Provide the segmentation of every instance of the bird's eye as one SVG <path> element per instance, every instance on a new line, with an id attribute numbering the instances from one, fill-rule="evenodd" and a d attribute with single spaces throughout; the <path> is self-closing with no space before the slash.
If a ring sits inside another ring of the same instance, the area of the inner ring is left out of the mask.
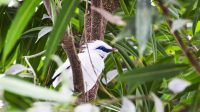
<path id="1" fill-rule="evenodd" d="M 112 50 L 108 49 L 103 46 L 98 46 L 100 47 L 95 48 L 101 50 L 108 53 L 109 52 Z"/>
<path id="2" fill-rule="evenodd" d="M 106 49 L 104 46 L 100 46 L 95 49 L 97 49 L 101 50 Z"/>

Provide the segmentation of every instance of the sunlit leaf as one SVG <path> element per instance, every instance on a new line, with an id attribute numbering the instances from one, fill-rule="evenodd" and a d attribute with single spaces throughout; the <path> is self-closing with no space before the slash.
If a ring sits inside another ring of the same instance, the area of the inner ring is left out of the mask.
<path id="1" fill-rule="evenodd" d="M 9 4 L 8 2 L 8 7 L 18 7 L 18 1 L 16 0 L 10 0 Z"/>
<path id="2" fill-rule="evenodd" d="M 5 73 L 6 74 L 10 75 L 9 74 L 15 75 L 25 70 L 29 70 L 30 69 L 26 67 L 23 65 L 19 64 L 15 64 L 11 66 L 9 66 L 11 67 L 7 69 Z"/>
<path id="3" fill-rule="evenodd" d="M 43 69 L 45 71 L 46 71 L 48 63 L 49 63 L 51 56 L 56 50 L 60 41 L 61 40 L 63 36 L 65 31 L 66 31 L 67 25 L 69 22 L 74 12 L 74 10 L 78 2 L 78 0 L 66 0 L 62 2 L 63 6 L 62 9 L 60 13 L 60 14 L 56 20 L 55 24 L 53 28 L 53 30 L 50 35 L 49 40 L 47 44 L 47 49 L 45 63 Z"/>
<path id="4" fill-rule="evenodd" d="M 49 89 L 38 86 L 35 85 L 21 80 L 5 77 L 1 78 L 0 79 L 0 87 L 10 92 L 21 95 L 37 99 L 49 100 L 59 102 L 73 102 L 73 97 L 71 95 L 63 94 L 60 93 L 52 90 L 47 90 Z"/>
<path id="5" fill-rule="evenodd" d="M 105 84 L 107 84 L 115 78 L 118 74 L 118 73 L 117 69 L 113 70 L 112 70 L 108 72 L 107 72 L 106 76 L 102 78 L 102 82 Z M 125 71 L 127 69 L 122 69 Z"/>
<path id="6" fill-rule="evenodd" d="M 91 104 L 87 103 L 86 104 L 82 104 L 76 107 L 74 112 L 100 112 L 99 108 Z"/>
<path id="7" fill-rule="evenodd" d="M 53 112 L 53 105 L 55 105 L 51 102 L 35 102 L 32 107 L 27 110 L 27 112 Z"/>
<path id="8" fill-rule="evenodd" d="M 178 19 L 174 21 L 173 22 L 171 28 L 171 32 L 173 32 L 180 29 L 181 28 L 189 22 L 190 22 L 190 20 L 184 19 Z"/>
<path id="9" fill-rule="evenodd" d="M 153 93 L 151 95 L 153 98 L 155 104 L 155 108 L 156 112 L 164 112 L 164 109 L 162 101 Z"/>
<path id="10" fill-rule="evenodd" d="M 127 7 L 124 1 L 125 0 L 119 0 L 120 5 L 126 15 L 129 15 L 129 12 Z"/>
<path id="11" fill-rule="evenodd" d="M 46 19 L 50 19 L 50 16 L 46 15 L 48 14 L 43 14 L 42 20 Z"/>
<path id="12" fill-rule="evenodd" d="M 120 112 L 136 112 L 136 108 L 134 104 L 128 99 L 124 97 L 122 100 L 122 106 L 120 110 Z"/>
<path id="13" fill-rule="evenodd" d="M 146 44 L 148 40 L 148 37 L 150 37 L 150 33 L 152 25 L 152 8 L 149 1 L 147 0 L 137 0 L 137 4 L 136 19 L 136 37 L 138 41 L 139 45 L 139 52 L 140 56 L 142 56 L 144 51 L 146 47 Z"/>
<path id="14" fill-rule="evenodd" d="M 146 67 L 137 69 L 131 70 L 133 71 L 128 71 L 121 75 L 120 74 L 119 80 L 124 81 L 122 82 L 132 83 L 130 84 L 135 83 L 142 83 L 152 81 L 160 80 L 164 78 L 168 78 L 178 75 L 179 73 L 184 71 L 185 69 L 186 71 L 187 66 L 182 64 L 163 64 L 159 65 L 159 64 L 157 65 L 148 66 Z"/>
<path id="15" fill-rule="evenodd" d="M 0 7 L 3 3 L 4 6 L 4 4 L 8 4 L 11 0 L 0 0 Z"/>
<path id="16" fill-rule="evenodd" d="M 18 76 L 20 77 L 27 78 L 34 78 L 32 73 L 20 73 Z"/>
<path id="17" fill-rule="evenodd" d="M 41 0 L 26 0 L 22 5 L 17 13 L 15 18 L 12 22 L 12 24 L 8 31 L 6 38 L 5 45 L 3 53 L 3 60 L 5 61 L 6 58 L 9 53 L 13 48 L 17 41 L 20 37 L 21 34 L 28 23 L 28 22 L 34 13 L 35 11 L 35 9 L 39 4 Z"/>
<path id="18" fill-rule="evenodd" d="M 42 29 L 41 30 L 38 34 L 38 36 L 36 42 L 42 37 L 48 33 L 52 31 L 52 27 L 45 27 Z"/>
<path id="19" fill-rule="evenodd" d="M 197 25 L 199 20 L 200 14 L 200 2 L 199 0 L 197 6 L 194 16 L 193 25 L 192 27 L 193 35 L 196 31 Z"/>
<path id="20" fill-rule="evenodd" d="M 171 80 L 168 85 L 169 90 L 170 90 L 174 93 L 179 93 L 185 90 L 190 84 L 191 83 L 185 80 L 179 79 L 176 78 L 176 79 Z"/>

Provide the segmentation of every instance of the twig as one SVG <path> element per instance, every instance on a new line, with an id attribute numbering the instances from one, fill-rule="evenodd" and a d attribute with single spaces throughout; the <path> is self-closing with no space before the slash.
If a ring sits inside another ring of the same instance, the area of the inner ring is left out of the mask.
<path id="1" fill-rule="evenodd" d="M 33 76 L 33 81 L 36 86 L 36 79 L 37 77 L 35 72 L 28 59 L 27 56 L 24 56 L 24 58 L 30 69 L 33 74 L 34 78 Z"/>
<path id="2" fill-rule="evenodd" d="M 28 56 L 24 56 L 24 58 L 30 69 L 33 74 L 34 80 L 34 84 L 36 84 L 36 81 L 37 77 L 35 72 L 33 68 L 28 59 L 37 57 L 45 53 L 47 51 L 45 50 L 43 51 L 33 55 Z"/>
<path id="3" fill-rule="evenodd" d="M 38 53 L 33 55 L 27 56 L 26 57 L 30 59 L 30 58 L 34 58 L 39 56 L 45 53 L 47 51 L 45 50 L 43 51 L 42 51 Z"/>
<path id="4" fill-rule="evenodd" d="M 173 32 L 172 33 L 176 39 L 176 40 L 181 48 L 183 52 L 188 59 L 191 64 L 195 70 L 196 70 L 199 75 L 200 73 L 200 66 L 196 59 L 193 55 L 185 45 L 183 41 L 180 36 L 179 32 L 176 30 Z M 159 4 L 160 8 L 162 11 L 165 17 L 166 15 L 167 19 L 166 17 L 167 21 L 167 22 L 170 28 L 171 28 L 172 24 L 172 22 L 169 18 L 169 11 L 167 7 L 165 7 L 162 1 L 163 0 L 157 0 L 158 2 L 158 6 Z"/>
<path id="5" fill-rule="evenodd" d="M 99 105 L 102 104 L 110 104 L 119 103 L 122 99 L 123 98 L 119 98 L 115 99 L 111 99 L 99 100 L 98 100 L 90 103 Z M 151 96 L 126 96 L 127 99 L 128 97 L 128 99 L 133 101 L 138 100 L 144 100 L 142 99 L 152 100 Z"/>

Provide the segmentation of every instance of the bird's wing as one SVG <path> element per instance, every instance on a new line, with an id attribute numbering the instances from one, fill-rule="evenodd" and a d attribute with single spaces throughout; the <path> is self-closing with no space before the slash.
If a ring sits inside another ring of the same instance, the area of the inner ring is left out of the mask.
<path id="1" fill-rule="evenodd" d="M 101 73 L 104 68 L 104 62 L 102 58 L 97 53 L 93 53 L 91 52 L 90 54 L 85 52 L 86 53 L 79 53 L 78 56 L 80 60 L 82 69 L 84 82 L 85 92 L 89 91 L 96 83 Z M 70 65 L 69 60 L 65 60 L 67 61 L 57 69 L 52 78 L 53 79 L 54 79 L 53 83 L 53 87 L 55 87 L 61 82 L 61 78 L 60 74 L 66 69 L 67 69 L 67 75 L 69 79 L 70 82 L 69 83 L 71 89 L 73 89 L 73 80 L 72 71 Z"/>
<path id="2" fill-rule="evenodd" d="M 53 82 L 53 87 L 55 87 L 61 82 L 61 78 L 60 74 L 66 69 L 69 69 L 70 68 L 70 64 L 68 58 L 55 72 L 52 78 L 52 81 L 50 82 Z"/>
<path id="3" fill-rule="evenodd" d="M 85 52 L 86 53 L 79 53 L 79 55 L 78 55 L 81 62 L 82 69 L 84 81 L 85 92 L 89 91 L 96 83 L 101 73 L 104 68 L 104 62 L 102 58 L 96 53 L 94 53 L 90 52 L 90 54 Z"/>

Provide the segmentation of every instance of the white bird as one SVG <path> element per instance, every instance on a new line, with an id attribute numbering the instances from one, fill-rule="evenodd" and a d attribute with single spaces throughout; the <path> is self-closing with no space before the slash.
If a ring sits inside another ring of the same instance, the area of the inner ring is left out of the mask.
<path id="1" fill-rule="evenodd" d="M 82 46 L 83 48 L 83 52 L 79 53 L 78 52 L 79 61 L 80 59 L 83 75 L 84 84 L 85 92 L 89 91 L 96 83 L 105 66 L 104 65 L 104 61 L 110 52 L 115 51 L 117 50 L 114 48 L 113 48 L 104 42 L 100 40 L 95 40 Z M 61 78 L 60 74 L 65 70 L 66 70 L 66 74 L 69 80 L 69 85 L 71 90 L 72 88 L 72 91 L 74 87 L 73 85 L 73 81 L 72 68 L 70 67 L 70 63 L 68 58 L 55 72 L 52 78 L 51 84 L 53 81 L 53 87 L 55 87 L 61 82 Z"/>

